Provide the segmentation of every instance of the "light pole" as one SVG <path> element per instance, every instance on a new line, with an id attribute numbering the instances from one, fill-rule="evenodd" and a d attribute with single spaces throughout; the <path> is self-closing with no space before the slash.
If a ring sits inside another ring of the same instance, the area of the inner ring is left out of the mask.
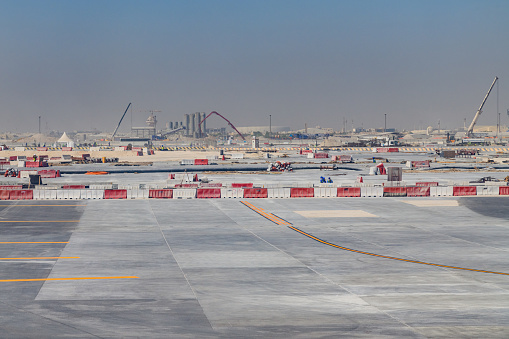
<path id="1" fill-rule="evenodd" d="M 269 140 L 271 137 L 271 133 L 272 135 L 271 130 L 271 115 L 269 115 Z"/>
<path id="2" fill-rule="evenodd" d="M 386 118 L 387 114 L 384 114 L 384 132 L 386 132 Z"/>

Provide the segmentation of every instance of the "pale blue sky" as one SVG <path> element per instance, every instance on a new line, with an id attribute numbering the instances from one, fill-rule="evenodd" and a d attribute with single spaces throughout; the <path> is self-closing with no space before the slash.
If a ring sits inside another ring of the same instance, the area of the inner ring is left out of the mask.
<path id="1" fill-rule="evenodd" d="M 38 115 L 42 115 L 43 129 L 75 130 L 95 128 L 112 131 L 128 103 L 133 102 L 134 125 L 143 125 L 149 110 L 162 110 L 157 115 L 161 128 L 165 122 L 181 120 L 184 113 L 218 111 L 238 126 L 267 125 L 270 113 L 273 125 L 288 125 L 294 128 L 319 125 L 339 129 L 345 116 L 350 126 L 382 127 L 384 112 L 388 118 L 388 125 L 401 129 L 432 125 L 441 120 L 442 127 L 457 127 L 470 122 L 495 76 L 499 76 L 499 107 L 504 125 L 509 123 L 506 111 L 509 107 L 509 1 L 339 1 L 261 1 L 2 1 L 0 5 L 0 112 L 2 119 L 0 130 L 37 131 Z M 496 124 L 496 88 L 478 124 Z M 209 126 L 226 126 L 219 120 L 212 117 Z M 129 129 L 129 118 L 122 129 Z"/>

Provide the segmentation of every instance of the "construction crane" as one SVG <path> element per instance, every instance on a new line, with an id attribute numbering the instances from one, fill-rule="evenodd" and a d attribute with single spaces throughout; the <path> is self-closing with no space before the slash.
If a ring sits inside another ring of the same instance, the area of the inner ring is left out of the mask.
<path id="1" fill-rule="evenodd" d="M 111 139 L 113 140 L 114 137 L 117 131 L 120 126 L 120 125 L 128 110 L 131 105 L 131 103 L 129 103 L 127 107 L 118 124 L 112 135 Z"/>
<path id="2" fill-rule="evenodd" d="M 230 126 L 238 133 L 243 140 L 245 140 L 245 138 L 235 127 L 230 121 L 217 112 L 215 111 L 213 111 L 207 115 L 198 125 L 199 130 L 199 134 L 202 135 L 201 126 L 201 125 L 207 118 L 213 114 L 215 114 L 217 115 L 226 121 L 228 124 Z"/>
<path id="3" fill-rule="evenodd" d="M 495 78 L 489 89 L 489 90 L 486 95 L 474 117 L 474 118 L 466 132 L 466 136 L 471 136 L 474 127 L 479 117 L 482 112 L 483 107 L 494 86 L 498 79 L 498 77 L 495 77 Z"/>

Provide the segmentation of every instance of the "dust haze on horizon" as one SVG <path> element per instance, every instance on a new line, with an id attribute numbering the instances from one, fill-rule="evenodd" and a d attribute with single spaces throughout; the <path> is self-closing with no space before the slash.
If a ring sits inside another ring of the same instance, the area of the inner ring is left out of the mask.
<path id="1" fill-rule="evenodd" d="M 442 128 L 455 128 L 471 121 L 495 76 L 500 78 L 491 95 L 479 120 L 478 125 L 495 125 L 497 121 L 497 96 L 502 125 L 509 125 L 509 38 L 509 1 L 373 1 L 301 1 L 297 0 L 217 1 L 6 1 L 0 2 L 0 52 L 0 97 L 1 131 L 38 131 L 38 116 L 42 117 L 42 130 L 92 130 L 113 131 L 128 103 L 133 102 L 132 121 L 134 126 L 143 126 L 150 110 L 157 110 L 158 128 L 170 121 L 181 121 L 185 113 L 218 111 L 237 126 L 268 125 L 271 114 L 272 124 L 298 129 L 317 126 L 341 129 L 345 117 L 349 127 L 383 127 L 385 113 L 388 126 L 402 130 L 436 126 L 439 120 Z M 222 120 L 212 118 L 207 122 L 210 127 L 227 126 Z M 123 123 L 120 131 L 130 130 L 130 114 Z"/>

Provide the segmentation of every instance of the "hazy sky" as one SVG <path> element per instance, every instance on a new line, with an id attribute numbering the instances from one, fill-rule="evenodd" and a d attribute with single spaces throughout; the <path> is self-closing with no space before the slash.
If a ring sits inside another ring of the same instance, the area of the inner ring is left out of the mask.
<path id="1" fill-rule="evenodd" d="M 495 76 L 499 76 L 499 107 L 503 124 L 509 124 L 506 112 L 509 107 L 509 1 L 482 0 L 364 1 L 235 0 L 175 1 L 40 1 L 0 0 L 0 131 L 38 131 L 38 115 L 42 116 L 42 130 L 82 130 L 94 128 L 112 132 L 128 103 L 133 102 L 133 125 L 143 125 L 149 110 L 161 110 L 157 115 L 160 128 L 168 121 L 182 120 L 184 113 L 219 111 L 236 126 L 267 125 L 272 114 L 272 124 L 303 128 L 306 122 L 310 126 L 341 128 L 343 118 L 348 118 L 348 126 L 383 127 L 385 113 L 388 127 L 411 129 L 441 123 L 441 127 L 460 127 L 465 117 L 469 124 Z M 496 124 L 497 87 L 496 86 L 479 121 L 481 125 Z M 218 117 L 210 117 L 209 126 L 226 126 Z M 128 115 L 121 130 L 128 130 L 131 123 Z"/>

